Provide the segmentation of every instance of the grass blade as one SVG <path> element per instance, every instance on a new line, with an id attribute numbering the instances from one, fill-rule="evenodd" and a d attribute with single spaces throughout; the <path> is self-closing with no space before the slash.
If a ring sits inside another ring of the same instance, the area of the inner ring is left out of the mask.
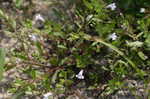
<path id="1" fill-rule="evenodd" d="M 3 76 L 4 69 L 5 61 L 5 49 L 4 48 L 0 48 L 0 80 L 2 80 Z"/>

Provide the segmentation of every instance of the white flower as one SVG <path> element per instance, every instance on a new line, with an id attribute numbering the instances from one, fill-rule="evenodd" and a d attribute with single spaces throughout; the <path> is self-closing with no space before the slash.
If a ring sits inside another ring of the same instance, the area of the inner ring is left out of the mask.
<path id="1" fill-rule="evenodd" d="M 83 72 L 83 70 L 82 70 L 75 76 L 79 79 L 84 79 Z"/>
<path id="2" fill-rule="evenodd" d="M 108 5 L 107 4 L 106 8 L 110 8 L 112 11 L 116 9 L 117 7 L 116 8 L 116 3 L 112 3 Z"/>
<path id="3" fill-rule="evenodd" d="M 144 13 L 145 12 L 145 8 L 140 8 L 140 13 Z"/>
<path id="4" fill-rule="evenodd" d="M 116 33 L 112 33 L 114 34 L 109 35 L 109 39 L 114 40 L 118 39 L 117 38 L 117 37 Z"/>
<path id="5" fill-rule="evenodd" d="M 90 16 L 89 14 L 86 18 L 86 21 L 88 21 L 93 18 L 93 17 L 92 13 Z"/>
<path id="6" fill-rule="evenodd" d="M 43 99 L 49 99 L 49 95 L 50 96 L 54 95 L 50 92 L 47 93 L 43 95 Z"/>
<path id="7" fill-rule="evenodd" d="M 39 20 L 44 22 L 45 20 L 41 14 L 37 14 L 35 17 L 35 21 L 38 21 Z"/>
<path id="8" fill-rule="evenodd" d="M 31 34 L 33 35 L 29 35 L 29 37 L 30 37 L 32 41 L 37 41 L 38 38 L 37 35 Z"/>
<path id="9" fill-rule="evenodd" d="M 121 28 L 125 30 L 127 27 L 123 24 L 122 23 Z"/>

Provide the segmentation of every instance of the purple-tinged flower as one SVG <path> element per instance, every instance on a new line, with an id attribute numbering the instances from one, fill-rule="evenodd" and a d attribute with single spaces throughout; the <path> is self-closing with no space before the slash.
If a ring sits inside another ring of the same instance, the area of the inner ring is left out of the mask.
<path id="1" fill-rule="evenodd" d="M 109 35 L 109 37 L 108 38 L 112 40 L 116 40 L 117 38 L 117 36 L 115 32 L 113 34 Z"/>
<path id="2" fill-rule="evenodd" d="M 32 41 L 37 41 L 38 39 L 37 35 L 33 34 L 28 36 L 30 37 Z"/>

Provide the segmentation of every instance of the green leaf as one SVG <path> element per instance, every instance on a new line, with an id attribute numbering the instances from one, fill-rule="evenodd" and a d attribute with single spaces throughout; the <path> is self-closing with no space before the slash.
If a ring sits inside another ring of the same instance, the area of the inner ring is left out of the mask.
<path id="1" fill-rule="evenodd" d="M 1 17 L 5 16 L 3 11 L 0 9 L 0 17 Z"/>
<path id="2" fill-rule="evenodd" d="M 0 48 L 0 80 L 2 80 L 3 76 L 4 69 L 5 61 L 5 49 L 4 48 Z"/>
<path id="3" fill-rule="evenodd" d="M 58 45 L 58 48 L 65 49 L 67 49 L 67 47 L 63 45 Z"/>
<path id="4" fill-rule="evenodd" d="M 139 48 L 137 47 L 142 47 L 143 46 L 143 42 L 137 41 L 133 42 L 127 42 L 127 46 L 132 47 Z"/>
<path id="5" fill-rule="evenodd" d="M 88 2 L 87 0 L 83 0 L 84 5 L 89 9 L 93 9 L 92 3 Z"/>
<path id="6" fill-rule="evenodd" d="M 150 35 L 149 34 L 147 35 L 146 36 L 145 42 L 144 42 L 147 47 L 150 48 Z"/>
<path id="7" fill-rule="evenodd" d="M 56 70 L 56 71 L 52 77 L 52 80 L 51 81 L 53 84 L 56 83 L 57 78 L 58 76 L 58 72 L 59 74 L 60 70 Z"/>
<path id="8" fill-rule="evenodd" d="M 138 56 L 143 60 L 146 60 L 148 57 L 142 52 L 138 52 Z"/>
<path id="9" fill-rule="evenodd" d="M 77 67 L 80 68 L 85 68 L 86 66 L 82 60 L 83 59 L 79 59 L 75 60 L 77 61 Z"/>
<path id="10" fill-rule="evenodd" d="M 17 8 L 20 8 L 23 3 L 23 0 L 15 0 L 15 4 Z"/>
<path id="11" fill-rule="evenodd" d="M 72 80 L 65 80 L 65 84 L 66 86 L 70 86 L 73 82 Z"/>
<path id="12" fill-rule="evenodd" d="M 44 54 L 43 53 L 42 47 L 40 43 L 41 42 L 35 42 L 35 44 L 37 48 L 40 55 Z"/>
<path id="13" fill-rule="evenodd" d="M 76 58 L 77 67 L 80 68 L 84 68 L 89 64 L 90 60 L 89 61 L 88 56 L 83 56 L 77 55 Z"/>

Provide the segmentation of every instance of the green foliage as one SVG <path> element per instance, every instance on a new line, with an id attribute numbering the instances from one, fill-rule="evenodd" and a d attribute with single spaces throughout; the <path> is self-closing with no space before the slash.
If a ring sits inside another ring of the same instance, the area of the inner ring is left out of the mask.
<path id="1" fill-rule="evenodd" d="M 135 0 L 124 0 L 116 1 L 116 9 L 112 10 L 106 7 L 110 4 L 115 0 L 79 0 L 75 1 L 72 1 L 72 6 L 74 3 L 76 8 L 72 9 L 72 16 L 66 15 L 68 10 L 63 12 L 59 12 L 62 10 L 54 9 L 54 11 L 57 17 L 60 17 L 60 22 L 53 20 L 46 20 L 44 23 L 44 28 L 40 30 L 36 29 L 30 19 L 26 19 L 19 28 L 21 29 L 16 30 L 16 25 L 14 20 L 9 22 L 13 25 L 7 25 L 16 31 L 17 36 L 15 36 L 21 44 L 20 43 L 20 48 L 16 48 L 12 53 L 13 57 L 21 59 L 21 65 L 24 66 L 21 71 L 28 77 L 28 81 L 20 78 L 15 80 L 12 85 L 13 87 L 11 91 L 16 94 L 18 88 L 24 92 L 15 95 L 17 96 L 22 95 L 28 93 L 34 93 L 34 91 L 41 93 L 52 91 L 59 94 L 64 94 L 68 93 L 71 89 L 79 86 L 80 84 L 85 83 L 86 89 L 95 89 L 99 87 L 99 85 L 107 85 L 107 89 L 100 93 L 105 94 L 112 94 L 116 91 L 121 89 L 126 88 L 125 81 L 127 79 L 136 79 L 145 81 L 149 79 L 149 75 L 150 55 L 149 53 L 150 49 L 150 36 L 149 32 L 150 24 L 149 13 L 146 12 L 150 9 L 148 5 L 150 2 L 149 1 Z M 4 19 L 7 23 L 12 18 L 7 16 L 1 9 L 0 12 L 0 17 Z M 23 0 L 15 0 L 15 4 L 17 8 L 21 7 Z M 37 40 L 33 41 L 28 35 L 37 34 Z M 5 56 L 3 50 L 1 52 L 0 63 L 2 63 Z M 84 79 L 80 79 L 78 76 L 81 70 L 83 70 Z M 145 8 L 146 11 L 141 13 L 139 8 Z M 115 38 L 111 35 L 115 33 Z M 41 88 L 37 89 L 38 84 Z M 1 71 L 3 71 L 3 62 L 2 67 Z"/>
<path id="2" fill-rule="evenodd" d="M 0 80 L 2 80 L 4 71 L 5 71 L 4 67 L 5 63 L 5 49 L 4 48 L 0 48 Z"/>
<path id="3" fill-rule="evenodd" d="M 15 5 L 18 9 L 19 8 L 22 6 L 24 0 L 14 0 Z"/>
<path id="4" fill-rule="evenodd" d="M 2 9 L 0 9 L 0 18 L 4 19 L 5 21 L 6 26 L 7 25 L 9 30 L 12 31 L 14 31 L 16 28 L 16 21 L 10 16 L 4 13 Z"/>

